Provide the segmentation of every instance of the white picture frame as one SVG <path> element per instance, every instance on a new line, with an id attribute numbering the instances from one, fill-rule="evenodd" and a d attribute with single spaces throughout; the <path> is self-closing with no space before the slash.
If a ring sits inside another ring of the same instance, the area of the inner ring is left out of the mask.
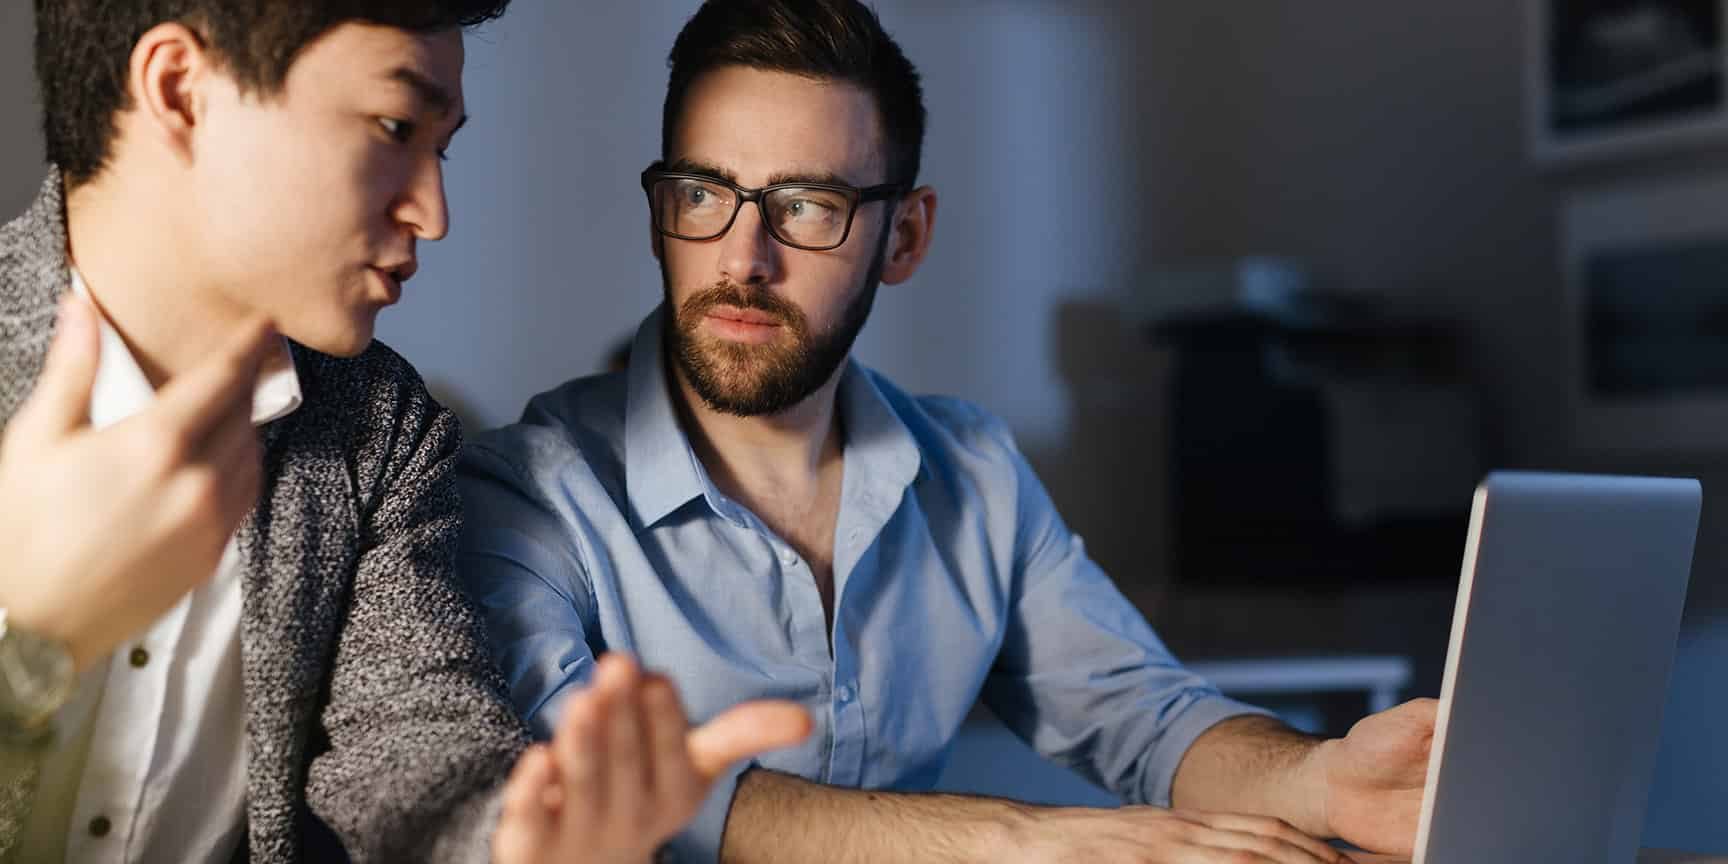
<path id="1" fill-rule="evenodd" d="M 1718 451 L 1728 447 L 1728 375 L 1714 371 L 1728 366 L 1728 324 L 1721 311 L 1728 308 L 1728 271 L 1728 246 L 1728 173 L 1693 178 L 1598 187 L 1574 192 L 1564 200 L 1558 225 L 1564 283 L 1572 442 L 1578 449 L 1649 452 Z M 1654 321 L 1696 320 L 1695 333 L 1668 344 L 1660 340 L 1616 343 L 1592 332 L 1592 319 L 1627 296 Z M 1648 386 L 1676 370 L 1695 379 L 1678 384 Z M 1721 267 L 1697 267 L 1699 260 L 1721 262 Z M 1631 363 L 1603 358 L 1629 356 Z M 1719 339 L 1704 333 L 1724 330 Z M 1618 380 L 1603 387 L 1604 377 Z"/>
<path id="2" fill-rule="evenodd" d="M 1697 146 L 1728 135 L 1728 0 L 1644 0 L 1614 17 L 1601 11 L 1602 0 L 1525 0 L 1525 88 L 1527 148 L 1532 159 L 1539 164 L 1557 165 L 1629 156 Z M 1675 48 L 1672 59 L 1643 67 L 1619 80 L 1588 87 L 1566 87 L 1553 60 L 1555 42 L 1582 29 L 1590 30 L 1598 44 L 1618 39 L 1648 49 L 1668 42 Z M 1663 91 L 1676 99 L 1693 99 L 1673 89 L 1688 86 L 1687 95 L 1707 87 L 1715 91 L 1682 106 L 1654 107 L 1646 100 Z M 1715 15 L 1710 27 L 1696 26 L 1695 18 L 1706 13 Z M 1684 49 L 1693 39 L 1708 41 Z"/>

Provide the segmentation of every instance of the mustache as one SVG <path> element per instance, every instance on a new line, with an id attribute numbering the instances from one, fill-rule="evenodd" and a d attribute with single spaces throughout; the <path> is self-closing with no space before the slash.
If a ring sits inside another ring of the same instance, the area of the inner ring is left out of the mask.
<path id="1" fill-rule="evenodd" d="M 791 302 L 765 289 L 743 287 L 729 280 L 716 284 L 693 295 L 684 302 L 680 315 L 687 320 L 693 320 L 705 314 L 708 310 L 718 306 L 727 306 L 764 312 L 777 317 L 797 331 L 803 332 L 805 322 L 803 312 Z"/>

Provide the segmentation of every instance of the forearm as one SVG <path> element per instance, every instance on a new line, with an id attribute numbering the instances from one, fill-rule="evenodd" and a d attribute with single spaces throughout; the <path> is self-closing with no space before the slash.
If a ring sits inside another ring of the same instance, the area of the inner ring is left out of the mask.
<path id="1" fill-rule="evenodd" d="M 722 864 L 804 864 L 813 860 L 832 864 L 908 862 L 912 864 L 955 864 L 1003 860 L 1015 830 L 1028 819 L 1029 806 L 998 799 L 958 795 L 894 793 L 836 788 L 769 771 L 755 769 L 741 778 L 726 825 L 721 858 Z"/>
<path id="2" fill-rule="evenodd" d="M 1182 809 L 1239 813 L 1276 817 L 1311 835 L 1322 837 L 1331 835 L 1327 818 L 1325 777 L 1320 755 L 1325 741 L 1297 731 L 1270 717 L 1239 717 L 1219 723 L 1196 740 L 1180 763 L 1173 785 L 1172 806 Z"/>

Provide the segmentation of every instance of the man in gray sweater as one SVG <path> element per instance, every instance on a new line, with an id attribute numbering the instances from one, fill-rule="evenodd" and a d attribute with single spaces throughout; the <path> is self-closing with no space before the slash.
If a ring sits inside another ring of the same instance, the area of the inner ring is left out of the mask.
<path id="1" fill-rule="evenodd" d="M 440 160 L 463 119 L 463 29 L 500 15 L 509 0 L 250 0 L 37 0 L 37 60 L 51 170 L 31 210 L 0 230 L 0 860 L 65 861 L 642 861 L 687 820 L 727 764 L 803 736 L 809 719 L 792 705 L 750 704 L 692 732 L 669 682 L 612 657 L 548 744 L 530 748 L 504 697 L 479 621 L 450 574 L 461 514 L 452 474 L 461 431 L 404 360 L 372 339 L 375 318 L 416 271 L 416 241 L 441 239 L 448 225 Z"/>

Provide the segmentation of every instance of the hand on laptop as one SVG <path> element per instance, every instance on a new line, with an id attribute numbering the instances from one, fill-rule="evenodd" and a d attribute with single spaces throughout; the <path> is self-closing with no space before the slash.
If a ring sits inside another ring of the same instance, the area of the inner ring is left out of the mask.
<path id="1" fill-rule="evenodd" d="M 632 659 L 615 653 L 600 658 L 591 686 L 567 700 L 552 742 L 531 748 L 520 760 L 505 791 L 503 811 L 493 842 L 493 859 L 501 864 L 532 864 L 579 861 L 601 864 L 641 864 L 693 818 L 713 784 L 731 765 L 764 752 L 797 744 L 809 734 L 812 722 L 803 708 L 793 703 L 765 701 L 739 705 L 692 731 L 672 685 L 664 676 L 643 673 Z"/>
<path id="2" fill-rule="evenodd" d="M 13 417 L 0 444 L 0 550 L 0 602 L 11 624 L 66 643 L 78 668 L 86 667 L 144 628 L 187 593 L 214 574 L 231 535 L 260 494 L 261 446 L 251 420 L 252 397 L 260 364 L 272 342 L 262 321 L 238 328 L 222 350 L 201 367 L 172 380 L 145 411 L 100 432 L 91 428 L 88 414 L 100 353 L 98 314 L 90 302 L 71 295 L 62 303 L 58 332 L 34 391 Z"/>
<path id="3" fill-rule="evenodd" d="M 1407 855 L 1413 851 L 1439 702 L 1432 699 L 1419 699 L 1359 721 L 1344 738 L 1324 742 L 1316 753 L 1323 762 L 1326 786 L 1326 817 L 1333 833 L 1355 845 L 1375 851 Z"/>
<path id="4" fill-rule="evenodd" d="M 1114 809 L 1066 808 L 1030 810 L 1031 822 L 1016 834 L 1015 848 L 1007 860 L 1028 862 L 1063 861 L 1133 862 L 1137 864 L 1213 864 L 1217 862 L 1251 862 L 1255 864 L 1349 864 L 1351 859 L 1330 845 L 1309 836 L 1285 822 L 1273 818 L 1137 806 Z"/>

